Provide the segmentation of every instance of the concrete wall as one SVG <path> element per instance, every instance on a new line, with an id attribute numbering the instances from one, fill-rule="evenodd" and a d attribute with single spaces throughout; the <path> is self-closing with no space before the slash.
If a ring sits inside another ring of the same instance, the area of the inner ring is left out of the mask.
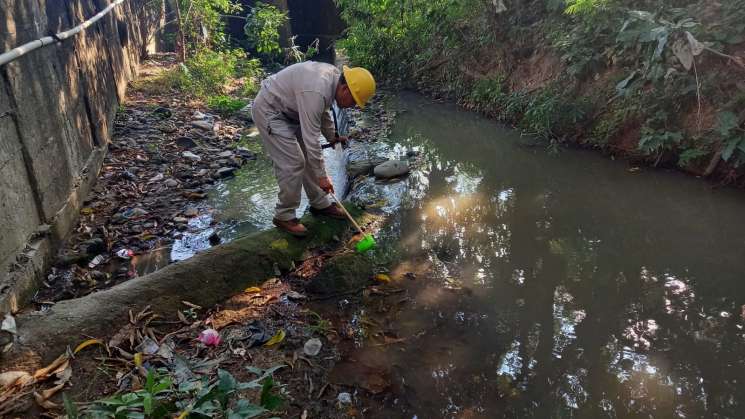
<path id="1" fill-rule="evenodd" d="M 137 66 L 162 18 L 162 2 L 147 0 L 128 0 L 103 19 L 80 35 L 61 44 L 38 50 L 0 68 L 0 264 L 0 310 L 14 309 L 33 290 L 39 277 L 45 272 L 52 253 L 72 228 L 83 200 L 96 177 L 112 132 L 113 120 L 128 83 L 136 74 Z M 110 4 L 110 0 L 0 0 L 0 51 L 70 28 L 89 18 Z"/>

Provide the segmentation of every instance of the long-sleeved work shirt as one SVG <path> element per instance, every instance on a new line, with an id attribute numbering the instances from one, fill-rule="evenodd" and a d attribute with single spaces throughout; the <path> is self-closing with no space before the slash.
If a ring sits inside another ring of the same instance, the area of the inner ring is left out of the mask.
<path id="1" fill-rule="evenodd" d="M 320 141 L 321 134 L 328 139 L 332 139 L 336 133 L 330 109 L 335 98 L 335 94 L 341 73 L 336 67 L 329 64 L 309 61 L 292 65 L 262 81 L 261 94 L 274 109 L 283 114 L 284 118 L 299 123 L 306 152 L 306 161 L 318 178 L 327 176 Z"/>

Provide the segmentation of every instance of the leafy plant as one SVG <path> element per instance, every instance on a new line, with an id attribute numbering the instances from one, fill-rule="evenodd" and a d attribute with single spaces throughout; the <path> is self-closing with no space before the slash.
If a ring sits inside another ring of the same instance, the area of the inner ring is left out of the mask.
<path id="1" fill-rule="evenodd" d="M 607 0 L 568 0 L 566 10 L 565 8 L 565 13 L 572 15 L 572 14 L 576 14 L 591 13 L 596 11 L 601 8 L 607 4 Z"/>
<path id="2" fill-rule="evenodd" d="M 299 63 L 310 59 L 315 56 L 319 51 L 319 47 L 320 41 L 317 37 L 306 49 L 306 51 L 301 51 L 303 50 L 299 46 L 295 44 L 295 40 L 298 36 L 294 36 L 290 38 L 290 45 L 287 49 L 287 57 L 289 62 Z"/>
<path id="3" fill-rule="evenodd" d="M 208 107 L 213 110 L 221 114 L 225 115 L 229 115 L 238 112 L 246 106 L 247 102 L 243 100 L 234 98 L 225 95 L 209 96 L 207 102 Z"/>
<path id="4" fill-rule="evenodd" d="M 502 75 L 476 81 L 470 93 L 469 100 L 478 110 L 485 110 L 489 107 L 500 106 L 505 99 L 506 94 L 504 91 L 504 85 L 505 79 Z"/>
<path id="5" fill-rule="evenodd" d="M 114 397 L 95 402 L 83 412 L 86 417 L 107 418 L 129 418 L 140 417 L 163 418 L 176 410 L 170 399 L 173 391 L 170 377 L 154 370 L 149 370 L 143 390 L 118 395 Z M 66 402 L 66 409 L 69 415 L 75 412 L 70 412 L 71 409 Z"/>
<path id="6" fill-rule="evenodd" d="M 551 89 L 547 89 L 529 98 L 526 105 L 524 114 L 520 122 L 520 126 L 525 129 L 528 133 L 536 136 L 541 139 L 548 140 L 558 137 L 556 133 L 569 132 L 572 126 L 583 120 L 587 112 L 583 109 L 584 103 L 580 101 L 572 102 L 565 100 L 560 91 Z"/>
<path id="7" fill-rule="evenodd" d="M 232 0 L 177 0 L 180 11 L 180 26 L 186 45 L 182 46 L 187 50 L 187 57 L 204 49 L 219 49 L 226 46 L 227 41 L 224 31 L 225 23 L 221 16 L 239 13 L 242 9 L 240 2 Z"/>
<path id="8" fill-rule="evenodd" d="M 279 10 L 275 6 L 260 2 L 257 2 L 249 14 L 244 29 L 251 46 L 257 52 L 271 59 L 282 52 L 280 44 L 280 28 L 286 24 L 288 20 L 287 14 Z"/>
<path id="9" fill-rule="evenodd" d="M 230 419 L 244 419 L 256 417 L 266 412 L 277 409 L 283 403 L 284 399 L 281 393 L 282 387 L 275 382 L 273 376 L 274 372 L 285 365 L 281 365 L 264 370 L 252 367 L 246 368 L 258 378 L 248 382 L 239 382 L 227 371 L 218 368 L 216 380 L 211 380 L 208 376 L 196 377 L 178 369 L 174 375 L 183 380 L 175 387 L 167 370 L 149 371 L 143 389 L 94 402 L 79 412 L 71 401 L 65 398 L 65 407 L 69 418 L 111 418 L 118 419 L 151 418 L 156 419 L 173 417 L 192 418 L 222 417 Z M 260 390 L 260 404 L 257 405 L 239 397 L 239 393 L 246 390 Z"/>
<path id="10" fill-rule="evenodd" d="M 638 145 L 639 150 L 643 151 L 646 155 L 657 155 L 657 161 L 658 163 L 663 151 L 675 149 L 683 139 L 683 135 L 681 132 L 675 131 L 674 132 L 655 129 L 648 126 L 643 126 L 641 132 L 641 138 Z"/>
<path id="11" fill-rule="evenodd" d="M 226 84 L 231 78 L 235 77 L 239 62 L 245 58 L 245 53 L 239 50 L 223 51 L 215 51 L 204 49 L 198 52 L 185 63 L 185 70 L 186 77 L 183 84 L 194 94 L 198 96 L 224 92 Z"/>
<path id="12" fill-rule="evenodd" d="M 724 161 L 729 161 L 735 153 L 745 156 L 745 130 L 740 127 L 738 116 L 730 111 L 724 111 L 719 114 L 718 119 L 717 130 L 722 140 L 723 147 L 721 156 Z"/>
<path id="13" fill-rule="evenodd" d="M 322 318 L 319 314 L 313 311 L 308 312 L 316 321 L 308 327 L 308 331 L 312 333 L 316 333 L 324 335 L 328 333 L 333 329 L 332 325 L 330 321 Z"/>
<path id="14" fill-rule="evenodd" d="M 686 167 L 692 163 L 696 160 L 709 154 L 708 150 L 697 148 L 690 148 L 683 151 L 679 156 L 678 161 L 678 165 L 681 167 Z"/>

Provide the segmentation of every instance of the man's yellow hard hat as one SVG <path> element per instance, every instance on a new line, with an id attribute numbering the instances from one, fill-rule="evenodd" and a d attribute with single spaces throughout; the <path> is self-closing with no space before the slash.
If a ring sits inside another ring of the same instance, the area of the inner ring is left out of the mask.
<path id="1" fill-rule="evenodd" d="M 360 67 L 351 68 L 347 66 L 343 66 L 343 74 L 348 86 L 355 101 L 360 108 L 364 108 L 369 99 L 375 94 L 376 88 L 376 84 L 373 76 L 367 69 Z"/>

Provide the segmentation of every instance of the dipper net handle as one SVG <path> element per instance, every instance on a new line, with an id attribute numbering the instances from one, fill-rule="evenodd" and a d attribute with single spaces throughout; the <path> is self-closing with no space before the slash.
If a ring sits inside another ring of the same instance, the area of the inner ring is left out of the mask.
<path id="1" fill-rule="evenodd" d="M 354 219 L 341 202 L 336 196 L 335 193 L 331 192 L 331 195 L 341 208 L 349 220 L 360 233 L 363 233 L 363 231 L 356 221 Z"/>

